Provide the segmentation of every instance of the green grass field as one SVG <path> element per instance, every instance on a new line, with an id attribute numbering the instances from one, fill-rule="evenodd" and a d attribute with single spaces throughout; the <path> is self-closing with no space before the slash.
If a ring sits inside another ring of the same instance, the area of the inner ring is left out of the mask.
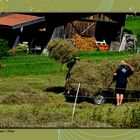
<path id="1" fill-rule="evenodd" d="M 125 28 L 131 31 L 132 31 L 132 33 L 136 35 L 140 34 L 140 28 L 139 24 L 140 22 L 140 18 L 139 17 L 135 17 L 131 18 L 132 17 L 127 17 L 126 20 L 125 24 Z"/>
<path id="2" fill-rule="evenodd" d="M 0 127 L 4 128 L 11 127 L 45 127 L 49 128 L 60 127 L 96 127 L 119 127 L 124 124 L 111 124 L 115 121 L 113 117 L 114 113 L 108 121 L 108 110 L 116 109 L 119 113 L 119 109 L 113 104 L 109 104 L 101 105 L 100 107 L 91 103 L 84 102 L 77 104 L 76 109 L 74 120 L 72 122 L 73 103 L 66 102 L 65 98 L 63 94 L 65 82 L 65 78 L 67 67 L 56 62 L 52 59 L 46 56 L 32 55 L 28 55 L 26 56 L 22 56 L 8 57 L 1 59 L 1 63 L 5 65 L 5 67 L 0 69 L 0 116 Z M 100 63 L 106 59 L 110 61 L 116 60 L 128 57 L 134 54 L 134 52 L 121 53 L 105 52 L 79 52 L 78 55 L 82 60 L 86 59 L 95 61 Z M 122 109 L 123 113 L 127 107 L 128 110 L 132 110 L 128 106 L 126 102 Z M 107 110 L 104 113 L 104 117 L 101 118 L 99 114 L 100 114 L 102 110 Z"/>

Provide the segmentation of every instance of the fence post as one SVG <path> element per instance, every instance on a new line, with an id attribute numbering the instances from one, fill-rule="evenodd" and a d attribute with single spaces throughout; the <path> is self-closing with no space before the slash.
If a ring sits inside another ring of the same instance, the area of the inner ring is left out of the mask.
<path id="1" fill-rule="evenodd" d="M 79 82 L 76 95 L 75 100 L 74 106 L 73 109 L 72 118 L 72 122 L 74 117 L 75 111 L 75 109 L 77 100 L 80 87 L 80 83 Z"/>

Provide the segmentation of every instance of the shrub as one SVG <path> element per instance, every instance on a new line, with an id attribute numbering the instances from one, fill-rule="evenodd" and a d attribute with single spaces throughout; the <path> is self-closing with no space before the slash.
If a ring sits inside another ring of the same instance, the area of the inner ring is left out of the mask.
<path id="1" fill-rule="evenodd" d="M 24 44 L 19 44 L 17 47 L 13 48 L 8 51 L 10 56 L 11 54 L 12 56 L 17 55 L 21 55 L 29 53 L 28 52 L 28 45 Z"/>
<path id="2" fill-rule="evenodd" d="M 5 56 L 9 55 L 8 54 L 8 53 L 9 48 L 10 50 L 8 42 L 6 39 L 0 38 L 0 57 Z"/>

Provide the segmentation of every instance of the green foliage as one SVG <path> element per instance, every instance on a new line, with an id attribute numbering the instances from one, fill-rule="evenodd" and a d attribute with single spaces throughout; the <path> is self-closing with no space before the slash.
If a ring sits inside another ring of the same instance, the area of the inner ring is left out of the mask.
<path id="1" fill-rule="evenodd" d="M 8 41 L 2 38 L 0 38 L 0 57 L 5 56 L 9 55 L 8 54 L 8 50 L 10 49 L 9 46 Z"/>
<path id="2" fill-rule="evenodd" d="M 137 41 L 136 46 L 140 48 L 140 32 L 138 32 L 137 35 Z"/>
<path id="3" fill-rule="evenodd" d="M 132 17 L 127 17 L 125 23 L 125 29 L 126 29 L 130 30 L 133 34 L 137 35 L 140 30 L 140 26 L 139 25 L 140 21 L 140 17 L 134 17 L 130 18 Z"/>
<path id="4" fill-rule="evenodd" d="M 137 36 L 137 44 L 136 42 L 137 47 L 140 47 L 140 26 L 139 25 L 140 21 L 140 17 L 136 17 L 130 18 L 132 17 L 127 17 L 126 20 L 125 25 L 125 29 L 126 29 L 130 31 L 135 35 Z"/>

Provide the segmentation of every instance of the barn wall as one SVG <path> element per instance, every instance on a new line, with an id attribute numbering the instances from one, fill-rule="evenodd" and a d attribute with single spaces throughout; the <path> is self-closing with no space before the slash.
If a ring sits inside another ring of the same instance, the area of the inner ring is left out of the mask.
<path id="1" fill-rule="evenodd" d="M 83 36 L 90 37 L 94 36 L 96 24 L 95 22 L 91 22 L 79 21 L 75 21 L 71 23 L 69 23 L 67 24 L 66 29 L 66 38 L 71 38 L 74 36 L 72 35 L 79 34 Z"/>

